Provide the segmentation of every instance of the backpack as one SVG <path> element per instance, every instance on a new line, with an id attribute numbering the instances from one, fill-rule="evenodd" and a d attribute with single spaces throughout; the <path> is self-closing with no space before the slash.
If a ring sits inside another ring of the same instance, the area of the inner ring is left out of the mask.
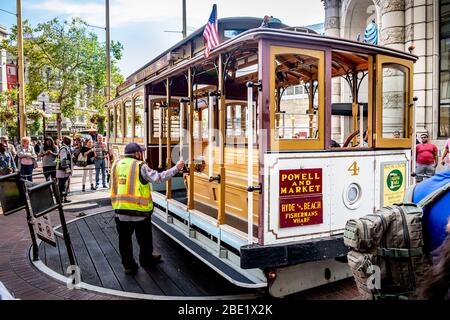
<path id="1" fill-rule="evenodd" d="M 86 167 L 87 165 L 87 156 L 85 156 L 80 152 L 78 155 L 76 162 L 76 165 L 82 167 Z"/>
<path id="2" fill-rule="evenodd" d="M 374 213 L 355 219 L 348 220 L 345 227 L 344 236 L 344 244 L 350 248 L 347 255 L 348 263 L 354 277 L 357 287 L 363 298 L 371 300 L 376 299 L 408 299 L 412 297 L 420 280 L 429 266 L 429 260 L 423 248 L 424 244 L 422 228 L 422 220 L 423 212 L 422 208 L 436 201 L 450 189 L 450 182 L 448 184 L 433 192 L 416 204 L 410 202 L 406 202 L 381 208 Z"/>
<path id="3" fill-rule="evenodd" d="M 56 170 L 63 170 L 67 172 L 71 170 L 71 166 L 70 153 L 69 148 L 64 146 L 59 149 L 59 150 L 55 160 L 56 164 Z M 60 154 L 62 149 L 63 149 L 65 148 L 67 153 L 67 157 L 61 160 L 61 158 Z"/>

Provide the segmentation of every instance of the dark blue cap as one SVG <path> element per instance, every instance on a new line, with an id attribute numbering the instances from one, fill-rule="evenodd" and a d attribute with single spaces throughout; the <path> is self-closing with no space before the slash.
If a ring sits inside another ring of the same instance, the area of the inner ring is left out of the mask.
<path id="1" fill-rule="evenodd" d="M 134 142 L 131 142 L 126 145 L 124 153 L 126 154 L 124 155 L 131 155 L 135 153 L 136 152 L 142 152 L 146 150 L 143 146 L 141 146 L 138 144 Z"/>

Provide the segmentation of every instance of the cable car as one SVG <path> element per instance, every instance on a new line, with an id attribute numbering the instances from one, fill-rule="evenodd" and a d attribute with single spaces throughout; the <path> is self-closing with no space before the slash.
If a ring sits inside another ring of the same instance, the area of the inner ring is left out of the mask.
<path id="1" fill-rule="evenodd" d="M 413 66 L 418 57 L 406 53 L 378 46 L 320 35 L 306 28 L 289 27 L 282 24 L 277 28 L 260 28 L 261 18 L 228 18 L 219 20 L 220 45 L 214 48 L 208 58 L 203 56 L 204 43 L 200 29 L 159 56 L 132 75 L 119 87 L 118 96 L 108 103 L 108 143 L 119 157 L 126 142 L 136 141 L 147 145 L 147 162 L 154 168 L 164 169 L 170 167 L 181 157 L 187 162 L 186 171 L 177 178 L 160 185 L 153 185 L 152 196 L 155 205 L 153 224 L 235 285 L 250 288 L 265 288 L 273 296 L 280 297 L 352 276 L 346 262 L 347 249 L 342 239 L 346 220 L 373 212 L 379 207 L 401 201 L 410 181 L 411 164 L 414 160 L 415 141 L 414 137 Z"/>

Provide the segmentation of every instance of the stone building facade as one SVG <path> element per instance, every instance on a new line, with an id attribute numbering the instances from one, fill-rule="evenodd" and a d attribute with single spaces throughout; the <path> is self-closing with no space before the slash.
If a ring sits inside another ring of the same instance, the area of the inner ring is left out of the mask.
<path id="1" fill-rule="evenodd" d="M 0 92 L 3 91 L 7 90 L 7 76 L 6 69 L 7 59 L 7 55 L 6 50 L 2 49 L 0 49 Z M 4 26 L 0 25 L 0 42 L 7 37 L 8 34 L 6 29 Z"/>
<path id="2" fill-rule="evenodd" d="M 379 45 L 407 52 L 411 52 L 419 57 L 414 67 L 414 96 L 418 97 L 416 108 L 416 127 L 418 133 L 428 132 L 434 143 L 439 146 L 443 146 L 445 139 L 450 136 L 450 15 L 450 0 L 322 0 L 325 11 L 325 35 L 357 40 L 358 34 L 363 37 L 366 26 L 374 19 L 379 29 Z M 344 90 L 342 82 L 336 79 L 333 84 L 333 102 L 341 102 Z"/>

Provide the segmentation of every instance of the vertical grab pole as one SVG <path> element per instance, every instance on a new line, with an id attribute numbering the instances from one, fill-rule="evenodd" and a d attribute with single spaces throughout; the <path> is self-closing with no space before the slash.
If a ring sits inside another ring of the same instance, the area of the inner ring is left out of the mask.
<path id="1" fill-rule="evenodd" d="M 179 126 L 180 130 L 179 137 L 179 142 L 180 146 L 179 151 L 179 156 L 180 160 L 185 160 L 183 159 L 183 155 L 184 135 L 184 127 L 185 107 L 185 103 L 184 99 L 180 99 L 180 109 L 179 116 L 180 122 Z"/>
<path id="2" fill-rule="evenodd" d="M 209 157 L 208 162 L 209 168 L 208 172 L 209 178 L 213 177 L 213 138 L 214 128 L 213 130 L 214 122 L 213 110 L 214 102 L 214 93 L 210 91 L 209 95 L 208 112 L 208 122 L 209 130 L 208 141 L 209 139 L 208 146 L 208 151 Z"/>
<path id="3" fill-rule="evenodd" d="M 189 146 L 189 181 L 188 188 L 189 186 L 188 193 L 188 210 L 194 209 L 194 139 L 193 135 L 194 129 L 193 130 L 194 124 L 193 118 L 194 114 L 193 88 L 192 77 L 192 71 L 193 70 L 189 69 L 188 79 L 189 101 L 189 110 L 188 114 L 189 122 L 188 126 Z M 201 135 L 199 135 L 200 141 L 202 141 Z M 190 218 L 189 221 L 190 224 Z"/>
<path id="4" fill-rule="evenodd" d="M 163 117 L 164 115 L 162 105 L 160 105 L 159 110 L 159 122 L 158 126 L 159 132 L 159 143 L 158 147 L 159 161 L 158 167 L 161 168 L 163 167 L 162 160 L 162 152 L 163 134 Z"/>
<path id="5" fill-rule="evenodd" d="M 253 84 L 249 82 L 247 85 L 248 89 L 247 96 L 247 103 L 248 121 L 247 126 L 248 148 L 248 185 L 249 187 L 253 186 Z M 249 190 L 248 195 L 248 244 L 253 244 L 253 191 Z"/>
<path id="6" fill-rule="evenodd" d="M 416 162 L 416 111 L 416 104 L 418 100 L 418 98 L 417 97 L 413 97 L 413 103 L 412 105 L 413 109 L 411 113 L 411 117 L 412 117 L 411 121 L 412 127 L 412 135 L 411 137 L 412 141 L 411 168 L 411 172 L 415 172 Z M 414 186 L 416 184 L 416 180 L 414 177 L 412 185 L 413 184 Z"/>
<path id="7" fill-rule="evenodd" d="M 171 136 L 171 92 L 170 88 L 171 84 L 171 79 L 167 77 L 166 84 L 166 94 L 167 116 L 167 122 L 166 126 L 167 130 L 166 136 L 167 134 L 166 147 L 166 169 L 168 169 L 172 167 L 171 151 L 171 143 L 172 145 Z M 166 198 L 171 200 L 172 196 L 172 182 L 169 178 L 166 182 Z M 167 208 L 168 210 L 168 205 Z"/>
<path id="8" fill-rule="evenodd" d="M 360 137 L 359 146 L 362 147 L 363 147 L 364 139 L 363 134 L 364 136 L 363 119 L 363 106 L 364 105 L 360 104 L 359 113 L 359 125 Z"/>

